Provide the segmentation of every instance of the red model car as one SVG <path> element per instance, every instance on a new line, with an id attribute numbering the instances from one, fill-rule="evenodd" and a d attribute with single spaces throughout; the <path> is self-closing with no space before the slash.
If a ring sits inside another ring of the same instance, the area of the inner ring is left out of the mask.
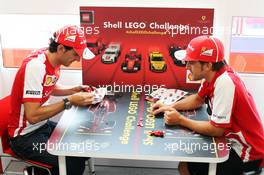
<path id="1" fill-rule="evenodd" d="M 125 61 L 122 63 L 121 68 L 124 72 L 136 72 L 140 70 L 141 66 L 140 67 L 141 61 L 141 54 L 139 54 L 137 53 L 137 49 L 132 48 L 129 53 L 125 55 Z"/>
<path id="2" fill-rule="evenodd" d="M 160 130 L 155 130 L 157 131 L 152 131 L 150 132 L 150 136 L 160 137 L 164 137 L 165 132 Z"/>
<path id="3" fill-rule="evenodd" d="M 100 54 L 105 48 L 105 45 L 103 43 L 101 38 L 90 38 L 88 39 L 87 40 L 87 47 L 96 55 Z"/>

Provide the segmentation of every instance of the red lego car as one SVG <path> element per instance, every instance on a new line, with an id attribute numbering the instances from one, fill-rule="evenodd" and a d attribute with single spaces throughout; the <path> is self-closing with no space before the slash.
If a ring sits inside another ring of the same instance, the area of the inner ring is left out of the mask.
<path id="1" fill-rule="evenodd" d="M 164 137 L 165 132 L 160 130 L 155 130 L 157 131 L 152 131 L 150 132 L 150 136 L 160 137 Z"/>
<path id="2" fill-rule="evenodd" d="M 136 72 L 140 70 L 141 66 L 140 63 L 141 65 L 141 54 L 139 54 L 137 53 L 137 49 L 133 48 L 131 49 L 130 49 L 129 53 L 125 55 L 125 61 L 122 63 L 121 68 L 124 72 Z"/>
<path id="3" fill-rule="evenodd" d="M 105 48 L 105 43 L 104 45 L 101 38 L 90 38 L 88 39 L 87 40 L 87 47 L 96 55 L 100 54 Z"/>
<path id="4" fill-rule="evenodd" d="M 186 54 L 181 54 L 181 52 L 178 51 L 183 50 L 185 49 L 183 49 L 179 46 L 174 45 L 170 45 L 169 48 L 169 53 L 171 57 L 173 60 L 174 64 L 180 67 L 184 67 L 186 66 L 185 62 L 178 58 L 182 56 L 181 55 L 185 55 Z M 180 55 L 178 54 L 180 53 Z"/>

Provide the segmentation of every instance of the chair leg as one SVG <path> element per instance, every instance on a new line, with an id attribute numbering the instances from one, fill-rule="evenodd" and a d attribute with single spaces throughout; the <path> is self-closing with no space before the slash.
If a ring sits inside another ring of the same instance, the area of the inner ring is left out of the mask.
<path id="1" fill-rule="evenodd" d="M 23 173 L 23 175 L 36 175 L 40 174 L 51 175 L 51 171 L 47 168 L 33 165 L 32 166 L 28 166 L 24 168 Z"/>
<path id="2" fill-rule="evenodd" d="M 29 175 L 28 172 L 26 168 L 24 168 L 23 173 L 23 175 Z"/>
<path id="3" fill-rule="evenodd" d="M 34 166 L 28 166 L 30 167 L 25 167 L 23 171 L 23 175 L 35 175 L 34 170 Z"/>
<path id="4" fill-rule="evenodd" d="M 95 175 L 94 161 L 94 159 L 93 158 L 89 158 L 87 162 L 88 162 L 89 174 L 91 175 Z"/>

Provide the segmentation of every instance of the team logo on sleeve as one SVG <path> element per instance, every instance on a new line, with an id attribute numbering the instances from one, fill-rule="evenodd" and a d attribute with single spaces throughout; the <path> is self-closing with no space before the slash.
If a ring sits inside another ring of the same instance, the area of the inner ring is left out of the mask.
<path id="1" fill-rule="evenodd" d="M 55 85 L 58 79 L 57 78 L 55 75 L 47 75 L 45 79 L 44 86 L 51 86 Z"/>

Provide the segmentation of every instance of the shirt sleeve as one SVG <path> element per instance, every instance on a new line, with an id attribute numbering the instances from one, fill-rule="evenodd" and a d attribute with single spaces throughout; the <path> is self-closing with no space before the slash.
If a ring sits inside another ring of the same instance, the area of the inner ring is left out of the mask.
<path id="1" fill-rule="evenodd" d="M 211 123 L 216 126 L 225 127 L 230 127 L 231 125 L 231 119 L 235 98 L 235 86 L 231 78 L 226 74 L 221 77 L 220 77 L 216 80 L 215 85 L 213 101 L 213 106 L 212 110 Z"/>
<path id="2" fill-rule="evenodd" d="M 28 63 L 25 69 L 24 89 L 23 92 L 23 102 L 41 102 L 43 89 L 43 81 L 45 74 L 45 66 L 42 62 L 37 59 L 34 59 L 29 62 Z"/>

